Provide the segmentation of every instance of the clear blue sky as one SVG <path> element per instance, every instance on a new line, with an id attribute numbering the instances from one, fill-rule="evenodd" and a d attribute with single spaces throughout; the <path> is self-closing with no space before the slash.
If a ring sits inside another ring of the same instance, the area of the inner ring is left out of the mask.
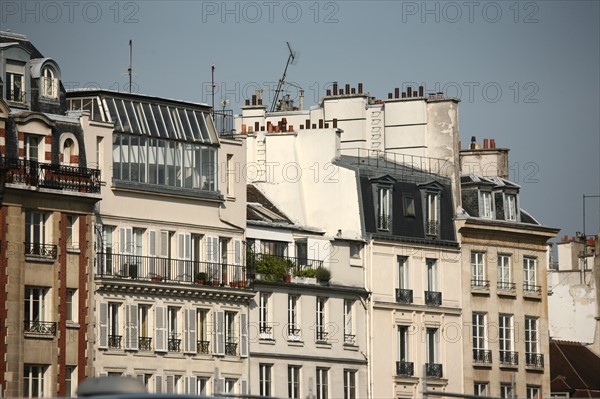
<path id="1" fill-rule="evenodd" d="M 235 110 L 259 86 L 270 96 L 269 88 L 280 78 L 287 56 L 286 40 L 299 52 L 298 62 L 288 70 L 288 80 L 306 89 L 307 106 L 316 101 L 330 82 L 351 83 L 363 82 L 366 90 L 379 98 L 408 82 L 423 83 L 427 90 L 444 91 L 449 95 L 461 95 L 459 128 L 464 146 L 473 134 L 479 140 L 494 138 L 498 146 L 510 148 L 511 179 L 522 186 L 521 205 L 545 225 L 561 228 L 563 234 L 573 235 L 582 228 L 582 195 L 600 195 L 600 6 L 598 1 L 459 1 L 455 2 L 417 1 L 258 1 L 254 2 L 218 1 L 71 1 L 4 1 L 0 3 L 0 29 L 26 34 L 44 55 L 55 59 L 61 66 L 66 87 L 96 86 L 125 90 L 127 82 L 128 39 L 134 40 L 134 88 L 141 93 L 209 103 L 210 65 L 216 65 L 216 80 Z M 587 234 L 596 233 L 600 227 L 600 200 L 587 199 Z M 297 89 L 289 87 L 293 96 Z"/>

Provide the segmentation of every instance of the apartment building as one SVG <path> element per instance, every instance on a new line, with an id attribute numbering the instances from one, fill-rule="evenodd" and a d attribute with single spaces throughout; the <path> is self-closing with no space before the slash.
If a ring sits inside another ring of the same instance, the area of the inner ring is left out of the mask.
<path id="1" fill-rule="evenodd" d="M 92 267 L 94 258 L 93 217 L 94 208 L 100 199 L 100 175 L 98 170 L 90 167 L 84 134 L 78 119 L 67 115 L 65 97 L 60 67 L 54 60 L 43 56 L 24 35 L 0 32 L 0 166 L 0 397 L 35 397 L 70 396 L 74 394 L 78 382 L 91 372 L 91 347 L 87 339 L 92 331 L 91 300 Z"/>
<path id="2" fill-rule="evenodd" d="M 235 167 L 245 163 L 245 143 L 216 128 L 211 110 L 207 105 L 101 90 L 82 90 L 68 93 L 69 110 L 80 115 L 87 145 L 91 148 L 89 161 L 97 164 L 102 174 L 102 202 L 97 206 L 94 224 L 96 241 L 96 261 L 94 269 L 94 300 L 95 330 L 89 337 L 94 349 L 94 375 L 134 375 L 145 383 L 150 392 L 202 394 L 230 393 L 241 394 L 248 391 L 248 306 L 255 293 L 247 289 L 243 241 L 244 243 L 246 188 L 233 174 Z"/>
<path id="3" fill-rule="evenodd" d="M 461 177 L 462 213 L 457 216 L 457 226 L 461 248 L 463 299 L 463 324 L 472 331 L 465 331 L 464 354 L 464 393 L 484 396 L 536 398 L 550 395 L 550 384 L 548 302 L 549 292 L 546 273 L 549 265 L 550 254 L 548 241 L 560 230 L 543 226 L 521 207 L 520 186 L 508 180 L 508 150 L 496 148 L 494 141 L 484 140 L 483 148 L 473 139 L 469 148 L 461 151 L 461 162 L 464 173 Z"/>

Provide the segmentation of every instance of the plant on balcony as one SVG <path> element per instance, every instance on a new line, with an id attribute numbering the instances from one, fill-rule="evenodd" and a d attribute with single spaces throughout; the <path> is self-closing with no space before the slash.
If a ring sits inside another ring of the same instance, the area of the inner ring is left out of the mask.
<path id="1" fill-rule="evenodd" d="M 255 261 L 256 269 L 257 273 L 261 274 L 261 279 L 268 282 L 280 282 L 284 280 L 284 276 L 288 274 L 290 269 L 293 265 L 293 264 L 289 259 L 285 259 L 273 256 L 265 256 Z"/>
<path id="2" fill-rule="evenodd" d="M 207 276 L 205 272 L 198 272 L 195 277 L 197 284 L 202 285 L 204 285 L 206 282 L 206 278 Z"/>
<path id="3" fill-rule="evenodd" d="M 296 277 L 313 278 L 316 277 L 316 273 L 315 269 L 306 267 L 305 268 L 301 268 L 297 269 L 294 273 Z"/>
<path id="4" fill-rule="evenodd" d="M 151 277 L 151 280 L 157 282 L 159 282 L 163 280 L 163 277 L 159 275 L 155 275 Z"/>
<path id="5" fill-rule="evenodd" d="M 329 270 L 323 267 L 318 267 L 315 271 L 315 276 L 319 282 L 328 282 L 330 279 L 331 275 Z"/>

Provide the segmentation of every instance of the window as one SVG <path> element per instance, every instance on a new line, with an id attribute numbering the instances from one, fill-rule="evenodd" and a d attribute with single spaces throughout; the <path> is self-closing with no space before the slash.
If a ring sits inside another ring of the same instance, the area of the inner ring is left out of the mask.
<path id="1" fill-rule="evenodd" d="M 270 364 L 259 364 L 259 386 L 260 396 L 271 396 L 271 387 L 272 375 L 271 377 L 272 365 Z"/>
<path id="2" fill-rule="evenodd" d="M 506 204 L 505 215 L 506 220 L 511 221 L 516 221 L 517 219 L 517 214 L 516 195 L 512 194 L 507 194 L 505 197 Z"/>
<path id="3" fill-rule="evenodd" d="M 271 294 L 264 292 L 260 292 L 259 297 L 259 334 L 260 339 L 267 339 L 272 340 L 273 338 L 272 326 L 269 322 L 269 314 L 270 300 Z"/>
<path id="4" fill-rule="evenodd" d="M 71 397 L 75 396 L 76 391 L 77 387 L 77 383 L 78 379 L 77 380 L 76 366 L 66 366 L 65 383 L 65 397 Z"/>
<path id="5" fill-rule="evenodd" d="M 344 369 L 344 399 L 356 399 L 356 370 L 350 370 Z"/>
<path id="6" fill-rule="evenodd" d="M 512 399 L 514 396 L 514 389 L 512 384 L 508 383 L 501 383 L 500 388 L 500 397 L 506 399 Z"/>
<path id="7" fill-rule="evenodd" d="M 148 351 L 152 350 L 152 344 L 150 334 L 149 316 L 150 312 L 150 305 L 138 305 L 138 312 L 139 346 L 139 350 Z"/>
<path id="8" fill-rule="evenodd" d="M 50 301 L 49 289 L 41 287 L 32 287 L 26 286 L 25 291 L 24 317 L 25 319 L 25 332 L 44 335 L 56 335 L 56 327 L 55 323 L 49 321 L 50 306 L 49 299 Z"/>
<path id="9" fill-rule="evenodd" d="M 316 341 L 321 342 L 327 342 L 326 319 L 326 311 L 327 299 L 322 297 L 317 297 L 316 300 Z"/>
<path id="10" fill-rule="evenodd" d="M 350 252 L 350 256 L 351 258 L 360 259 L 361 255 L 360 256 L 362 246 L 360 243 L 352 242 L 351 242 L 349 246 Z"/>
<path id="11" fill-rule="evenodd" d="M 426 284 L 427 290 L 432 292 L 437 291 L 437 260 L 433 259 L 426 259 L 427 276 L 426 277 L 427 279 Z"/>
<path id="12" fill-rule="evenodd" d="M 288 340 L 300 340 L 301 338 L 300 333 L 301 335 L 300 325 L 298 317 L 298 308 L 299 296 L 293 295 L 288 295 Z"/>
<path id="13" fill-rule="evenodd" d="M 541 368 L 544 366 L 544 361 L 543 356 L 540 352 L 539 345 L 538 330 L 539 332 L 539 322 L 538 318 L 534 317 L 529 317 L 525 316 L 525 346 L 526 366 L 536 367 Z"/>
<path id="14" fill-rule="evenodd" d="M 66 304 L 66 316 L 67 322 L 77 322 L 78 318 L 77 319 L 78 313 L 78 298 L 76 289 L 66 289 L 66 296 L 65 300 Z"/>
<path id="15" fill-rule="evenodd" d="M 48 370 L 49 366 L 45 365 L 25 364 L 24 367 L 24 388 L 23 397 L 28 398 L 44 397 L 51 392 L 46 392 L 45 381 L 45 375 Z"/>
<path id="16" fill-rule="evenodd" d="M 426 352 L 427 359 L 427 363 L 432 364 L 437 363 L 438 359 L 438 343 L 439 339 L 438 334 L 438 328 L 426 328 L 426 340 L 427 338 L 426 344 L 427 354 Z"/>
<path id="17" fill-rule="evenodd" d="M 487 343 L 486 322 L 487 317 L 485 313 L 473 313 L 472 318 L 473 361 L 476 363 L 491 363 L 491 355 L 487 349 Z"/>
<path id="18" fill-rule="evenodd" d="M 296 241 L 295 244 L 296 256 L 298 265 L 300 265 L 304 266 L 308 264 L 308 252 L 307 241 Z"/>
<path id="19" fill-rule="evenodd" d="M 539 292 L 539 287 L 535 284 L 537 283 L 536 274 L 536 258 L 524 257 L 523 261 L 524 269 L 524 290 L 528 292 Z"/>
<path id="20" fill-rule="evenodd" d="M 377 187 L 377 230 L 390 230 L 391 220 L 391 187 Z"/>
<path id="21" fill-rule="evenodd" d="M 353 333 L 353 312 L 354 302 L 353 300 L 345 299 L 344 302 L 344 307 L 343 311 L 344 319 L 344 344 L 355 344 L 355 336 Z"/>
<path id="22" fill-rule="evenodd" d="M 51 228 L 50 217 L 50 213 L 27 210 L 26 213 L 26 230 L 25 234 L 26 248 L 25 247 L 26 254 L 44 257 L 55 257 L 56 250 L 54 246 L 45 246 L 51 242 L 50 236 Z"/>
<path id="23" fill-rule="evenodd" d="M 181 375 L 167 375 L 166 380 L 166 393 L 182 393 L 181 390 L 181 379 L 182 379 Z"/>
<path id="24" fill-rule="evenodd" d="M 48 97 L 54 98 L 58 97 L 58 80 L 55 76 L 55 73 L 53 69 L 49 67 L 45 67 L 43 71 L 42 79 L 42 95 Z"/>
<path id="25" fill-rule="evenodd" d="M 316 367 L 316 399 L 328 399 L 328 368 Z"/>
<path id="26" fill-rule="evenodd" d="M 286 242 L 266 240 L 261 240 L 260 245 L 261 243 L 261 253 L 267 255 L 271 255 L 281 257 L 285 257 L 287 254 L 288 243 Z"/>
<path id="27" fill-rule="evenodd" d="M 227 311 L 229 312 L 225 312 L 225 354 L 231 356 L 237 355 L 237 336 L 235 323 L 236 313 Z"/>
<path id="28" fill-rule="evenodd" d="M 542 397 L 541 394 L 541 390 L 539 386 L 537 386 L 527 385 L 526 391 L 526 395 L 527 399 L 538 399 Z"/>
<path id="29" fill-rule="evenodd" d="M 499 317 L 499 336 L 500 358 L 500 363 L 512 365 L 517 364 L 516 353 L 514 353 L 513 341 L 514 337 L 513 322 L 513 315 L 501 314 Z"/>
<path id="30" fill-rule="evenodd" d="M 404 206 L 404 215 L 407 217 L 415 218 L 415 211 L 414 198 L 411 196 L 406 196 L 405 195 L 403 204 Z"/>
<path id="31" fill-rule="evenodd" d="M 480 217 L 485 218 L 491 219 L 492 217 L 492 197 L 490 192 L 480 191 L 480 200 L 479 204 L 480 208 Z"/>
<path id="32" fill-rule="evenodd" d="M 197 395 L 205 396 L 208 395 L 209 378 L 205 377 L 198 377 L 196 381 L 197 385 Z"/>
<path id="33" fill-rule="evenodd" d="M 120 322 L 119 318 L 120 304 L 118 303 L 108 303 L 108 347 L 112 349 L 121 349 L 121 344 L 122 336 L 120 333 Z"/>
<path id="34" fill-rule="evenodd" d="M 226 174 L 227 183 L 226 185 L 227 195 L 229 196 L 233 196 L 234 194 L 234 183 L 236 178 L 235 173 L 235 166 L 233 160 L 233 155 L 231 154 L 227 154 L 226 159 L 227 164 L 226 162 L 227 167 Z"/>
<path id="35" fill-rule="evenodd" d="M 77 152 L 76 147 L 74 142 L 71 138 L 67 138 L 64 142 L 62 150 L 62 159 L 61 164 L 64 165 L 68 165 L 66 166 L 72 165 L 77 166 L 76 164 L 71 162 L 72 156 L 78 155 L 77 154 Z"/>
<path id="36" fill-rule="evenodd" d="M 485 288 L 486 286 L 485 276 L 484 253 L 482 252 L 471 252 L 471 286 L 478 288 Z"/>
<path id="37" fill-rule="evenodd" d="M 79 248 L 79 220 L 78 216 L 72 215 L 67 215 L 66 220 L 67 221 L 66 226 L 66 236 L 67 248 L 75 248 L 73 249 Z"/>
<path id="38" fill-rule="evenodd" d="M 398 349 L 397 358 L 396 375 L 405 375 L 410 376 L 414 375 L 413 363 L 409 361 L 409 333 L 408 335 L 409 327 L 407 326 L 397 326 L 397 341 Z"/>
<path id="39" fill-rule="evenodd" d="M 235 390 L 237 383 L 237 379 L 228 378 L 226 379 L 225 380 L 225 388 L 224 393 L 229 394 L 235 394 Z"/>
<path id="40" fill-rule="evenodd" d="M 474 395 L 477 396 L 488 396 L 488 385 L 490 385 L 486 382 L 475 382 L 474 385 Z"/>
<path id="41" fill-rule="evenodd" d="M 201 354 L 209 354 L 210 343 L 208 340 L 209 333 L 208 330 L 208 310 L 202 309 L 197 310 L 197 337 L 198 341 L 197 346 L 197 352 Z"/>
<path id="42" fill-rule="evenodd" d="M 31 161 L 40 161 L 43 157 L 43 153 L 42 151 L 43 147 L 43 143 L 42 136 L 37 135 L 25 134 L 24 137 L 24 159 Z"/>
<path id="43" fill-rule="evenodd" d="M 9 101 L 22 103 L 25 102 L 25 86 L 24 65 L 19 65 L 6 62 L 6 81 L 5 85 L 6 89 L 6 99 Z"/>
<path id="44" fill-rule="evenodd" d="M 498 254 L 498 290 L 512 290 L 511 275 L 511 270 L 510 259 L 511 259 L 509 255 L 504 255 Z"/>
<path id="45" fill-rule="evenodd" d="M 432 236 L 438 236 L 439 216 L 439 195 L 436 193 L 432 193 L 430 192 L 425 195 L 426 204 L 426 223 L 425 230 L 427 235 Z"/>
<path id="46" fill-rule="evenodd" d="M 400 289 L 408 289 L 409 285 L 408 276 L 408 258 L 404 256 L 397 256 L 398 268 L 398 282 L 397 287 Z"/>
<path id="47" fill-rule="evenodd" d="M 300 366 L 288 366 L 288 398 L 299 399 L 300 397 Z"/>
<path id="48" fill-rule="evenodd" d="M 180 307 L 175 307 L 170 306 L 167 308 L 168 326 L 168 350 L 171 352 L 181 352 L 181 338 L 179 317 Z"/>

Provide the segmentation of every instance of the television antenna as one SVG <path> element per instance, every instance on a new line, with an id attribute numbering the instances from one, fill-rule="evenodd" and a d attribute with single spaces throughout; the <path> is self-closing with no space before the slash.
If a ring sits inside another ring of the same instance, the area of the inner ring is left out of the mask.
<path id="1" fill-rule="evenodd" d="M 289 42 L 286 42 L 289 52 L 289 53 L 285 68 L 281 79 L 279 80 L 277 88 L 276 87 L 274 98 L 269 112 L 273 112 L 279 107 L 277 106 L 279 95 L 285 82 L 286 74 L 287 74 L 287 70 L 290 64 L 293 64 L 297 57 L 297 53 L 293 51 Z"/>

